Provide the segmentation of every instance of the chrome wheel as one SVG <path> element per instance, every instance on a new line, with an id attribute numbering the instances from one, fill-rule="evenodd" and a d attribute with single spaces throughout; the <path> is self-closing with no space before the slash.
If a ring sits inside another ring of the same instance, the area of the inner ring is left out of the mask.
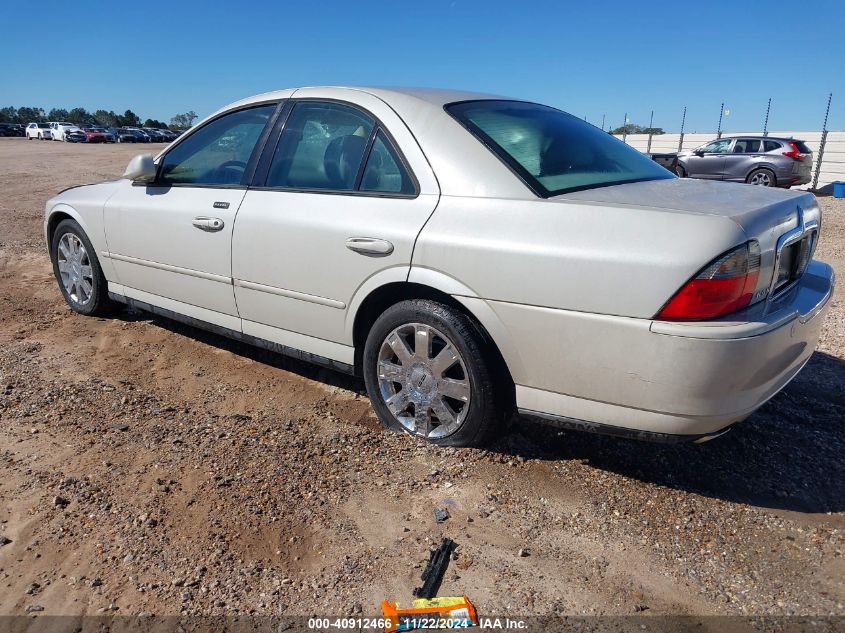
<path id="1" fill-rule="evenodd" d="M 772 181 L 771 177 L 767 172 L 761 171 L 753 174 L 749 180 L 749 184 L 764 186 L 772 186 Z"/>
<path id="2" fill-rule="evenodd" d="M 409 323 L 394 329 L 384 340 L 379 350 L 377 371 L 379 390 L 390 412 L 405 430 L 415 435 L 431 439 L 446 437 L 456 432 L 462 425 L 469 410 L 471 395 L 469 377 L 464 361 L 453 342 L 436 328 L 420 323 Z"/>
<path id="3" fill-rule="evenodd" d="M 93 271 L 87 250 L 78 236 L 73 233 L 64 233 L 59 242 L 57 252 L 57 264 L 62 284 L 67 294 L 74 303 L 83 306 L 91 301 L 93 293 Z"/>

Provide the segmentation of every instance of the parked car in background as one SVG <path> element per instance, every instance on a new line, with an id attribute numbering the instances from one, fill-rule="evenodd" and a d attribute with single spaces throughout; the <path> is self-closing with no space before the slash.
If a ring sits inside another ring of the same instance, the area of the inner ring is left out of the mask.
<path id="1" fill-rule="evenodd" d="M 0 136 L 11 137 L 22 137 L 25 135 L 23 126 L 21 124 L 11 123 L 0 123 Z"/>
<path id="2" fill-rule="evenodd" d="M 160 154 L 135 156 L 121 180 L 68 189 L 47 202 L 43 227 L 58 286 L 69 307 L 83 315 L 103 314 L 114 300 L 343 371 L 362 374 L 376 414 L 385 426 L 442 445 L 480 444 L 494 435 L 514 411 L 566 427 L 662 441 L 707 441 L 747 417 L 799 373 L 815 349 L 835 282 L 832 267 L 813 259 L 821 224 L 821 209 L 812 194 L 678 178 L 641 153 L 577 117 L 536 103 L 456 91 L 326 87 L 276 91 L 240 101 L 205 119 Z"/>
<path id="3" fill-rule="evenodd" d="M 88 142 L 87 135 L 80 129 L 73 129 L 69 130 L 65 130 L 64 137 L 65 142 L 76 143 L 84 143 Z"/>
<path id="4" fill-rule="evenodd" d="M 79 132 L 84 138 L 84 134 L 78 126 L 72 123 L 66 122 L 51 122 L 50 124 L 52 140 L 59 141 L 65 141 L 69 140 L 67 137 L 70 132 Z"/>
<path id="5" fill-rule="evenodd" d="M 125 127 L 117 128 L 117 139 L 119 143 L 134 143 L 139 142 L 139 140 L 135 133 L 131 130 Z"/>
<path id="6" fill-rule="evenodd" d="M 725 137 L 710 142 L 695 149 L 678 153 L 676 173 L 683 177 L 740 182 L 769 187 L 788 187 L 806 184 L 811 181 L 813 156 L 812 152 L 802 140 L 787 138 L 776 138 L 765 136 L 743 136 L 739 137 Z"/>
<path id="7" fill-rule="evenodd" d="M 121 135 L 118 128 L 114 127 L 108 127 L 103 129 L 110 135 L 113 140 L 112 142 L 121 142 Z"/>
<path id="8" fill-rule="evenodd" d="M 165 133 L 158 129 L 154 128 L 142 128 L 143 131 L 150 136 L 152 142 L 169 142 L 169 138 Z"/>
<path id="9" fill-rule="evenodd" d="M 109 137 L 104 129 L 92 126 L 82 129 L 82 131 L 86 138 L 87 142 L 92 143 L 105 143 L 109 141 Z"/>
<path id="10" fill-rule="evenodd" d="M 120 129 L 133 135 L 136 142 L 148 143 L 151 142 L 151 137 L 147 133 L 142 130 L 138 128 L 132 127 L 126 127 Z"/>
<path id="11" fill-rule="evenodd" d="M 158 130 L 165 136 L 167 142 L 171 142 L 176 139 L 179 135 L 173 131 L 168 129 L 162 129 Z"/>
<path id="12" fill-rule="evenodd" d="M 28 140 L 36 139 L 40 140 L 51 139 L 51 129 L 49 123 L 38 123 L 32 122 L 27 125 L 25 133 Z"/>

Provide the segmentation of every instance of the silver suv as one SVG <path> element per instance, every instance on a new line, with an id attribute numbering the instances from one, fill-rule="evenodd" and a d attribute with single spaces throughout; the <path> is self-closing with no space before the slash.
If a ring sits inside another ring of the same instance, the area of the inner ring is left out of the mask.
<path id="1" fill-rule="evenodd" d="M 678 153 L 677 175 L 685 177 L 741 182 L 764 186 L 790 187 L 809 183 L 811 179 L 812 152 L 803 141 L 789 138 L 742 136 L 717 139 L 695 149 Z"/>

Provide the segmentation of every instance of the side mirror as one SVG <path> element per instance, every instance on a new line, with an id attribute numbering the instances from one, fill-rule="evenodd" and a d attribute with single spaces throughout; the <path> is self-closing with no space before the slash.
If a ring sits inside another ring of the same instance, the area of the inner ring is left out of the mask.
<path id="1" fill-rule="evenodd" d="M 699 149 L 698 149 L 693 152 L 695 155 L 700 157 L 704 155 L 704 151 Z"/>
<path id="2" fill-rule="evenodd" d="M 129 163 L 122 177 L 128 179 L 135 181 L 146 182 L 152 182 L 155 178 L 157 169 L 151 154 L 142 154 L 134 157 Z"/>

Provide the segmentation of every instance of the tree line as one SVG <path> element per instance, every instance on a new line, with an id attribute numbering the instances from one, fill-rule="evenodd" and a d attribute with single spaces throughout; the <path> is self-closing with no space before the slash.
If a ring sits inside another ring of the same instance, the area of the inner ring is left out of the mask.
<path id="1" fill-rule="evenodd" d="M 644 126 L 632 123 L 627 124 L 611 130 L 611 134 L 618 135 L 623 135 L 621 134 L 630 135 L 639 134 L 658 135 L 665 134 L 664 128 Z"/>
<path id="2" fill-rule="evenodd" d="M 122 115 L 110 110 L 99 109 L 94 112 L 88 112 L 85 108 L 77 107 L 70 110 L 62 108 L 53 108 L 48 112 L 41 108 L 35 107 L 19 107 L 7 106 L 0 109 L 0 123 L 20 123 L 25 125 L 31 122 L 64 121 L 78 125 L 87 124 L 97 125 L 105 127 L 115 127 L 138 126 L 165 129 L 178 129 L 183 130 L 189 128 L 198 117 L 196 113 L 192 111 L 175 115 L 168 124 L 164 122 L 149 118 L 143 121 L 140 117 L 131 110 L 126 110 Z"/>

